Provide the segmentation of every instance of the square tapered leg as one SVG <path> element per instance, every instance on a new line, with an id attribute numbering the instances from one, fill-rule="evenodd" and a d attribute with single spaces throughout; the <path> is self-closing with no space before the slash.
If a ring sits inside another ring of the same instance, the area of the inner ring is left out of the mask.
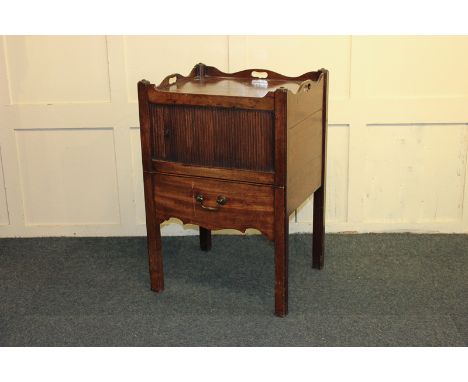
<path id="1" fill-rule="evenodd" d="M 149 267 L 151 286 L 151 290 L 158 292 L 162 292 L 164 289 L 163 261 L 161 239 L 160 228 L 159 224 L 155 224 L 151 229 L 148 229 L 148 233 L 147 237 L 148 243 L 148 253 Z"/>
<path id="2" fill-rule="evenodd" d="M 285 195 L 285 191 L 282 187 L 275 190 L 275 237 L 274 241 L 275 251 L 275 315 L 282 317 L 286 316 L 288 312 L 288 242 L 289 220 L 285 208 L 286 204 Z"/>
<path id="3" fill-rule="evenodd" d="M 325 223 L 324 192 L 324 188 L 323 186 L 314 192 L 313 231 L 313 238 L 312 261 L 312 267 L 318 269 L 322 269 L 324 264 L 324 255 L 325 233 Z"/>
<path id="4" fill-rule="evenodd" d="M 144 188 L 146 211 L 148 257 L 151 289 L 156 292 L 162 292 L 164 288 L 163 258 L 160 228 L 160 224 L 157 222 L 155 214 L 153 213 L 154 209 L 153 186 L 151 173 L 144 172 Z"/>
<path id="5" fill-rule="evenodd" d="M 199 229 L 200 249 L 204 251 L 208 251 L 210 250 L 212 245 L 211 236 L 211 230 L 205 228 L 200 226 Z"/>

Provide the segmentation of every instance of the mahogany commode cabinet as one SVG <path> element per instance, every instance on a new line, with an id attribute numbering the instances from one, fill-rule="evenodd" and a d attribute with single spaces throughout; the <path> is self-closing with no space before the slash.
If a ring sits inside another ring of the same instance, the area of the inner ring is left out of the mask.
<path id="1" fill-rule="evenodd" d="M 297 77 L 288 77 L 265 69 L 251 69 L 233 73 L 224 73 L 213 67 L 198 63 L 187 77 L 177 74 L 168 75 L 157 87 L 144 79 L 138 83 L 140 123 L 150 278 L 152 291 L 160 292 L 164 289 L 163 260 L 160 231 L 160 224 L 172 217 L 199 226 L 201 250 L 211 249 L 211 230 L 230 228 L 244 231 L 248 228 L 256 228 L 275 243 L 275 315 L 284 316 L 288 313 L 288 229 L 289 217 L 310 195 L 314 194 L 312 261 L 312 268 L 322 268 L 324 259 L 324 219 L 325 197 L 328 75 L 325 69 L 309 72 Z"/>

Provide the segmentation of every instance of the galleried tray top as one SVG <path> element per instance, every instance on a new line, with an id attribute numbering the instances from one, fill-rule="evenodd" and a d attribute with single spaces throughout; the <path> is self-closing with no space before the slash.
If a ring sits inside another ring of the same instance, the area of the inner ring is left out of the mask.
<path id="1" fill-rule="evenodd" d="M 284 88 L 296 94 L 305 88 L 309 89 L 316 85 L 321 75 L 321 72 L 309 72 L 296 77 L 288 77 L 272 71 L 261 69 L 251 69 L 233 73 L 225 73 L 212 66 L 207 66 L 200 63 L 194 67 L 188 76 L 183 76 L 177 73 L 168 76 L 162 81 L 160 85 L 153 88 L 158 91 L 173 93 L 196 94 L 261 98 L 267 96 L 269 92 L 271 97 L 275 91 L 280 88 Z"/>

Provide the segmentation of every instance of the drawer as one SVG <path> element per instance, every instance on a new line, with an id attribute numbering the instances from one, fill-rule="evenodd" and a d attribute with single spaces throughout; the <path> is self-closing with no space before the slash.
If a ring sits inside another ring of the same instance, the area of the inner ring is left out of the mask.
<path id="1" fill-rule="evenodd" d="M 232 182 L 205 178 L 188 177 L 165 174 L 153 173 L 153 181 L 155 204 L 157 219 L 159 223 L 172 217 L 180 219 L 184 223 L 190 223 L 202 226 L 209 229 L 233 228 L 244 232 L 247 228 L 254 228 L 259 230 L 272 240 L 274 236 L 274 191 L 272 186 Z"/>
<path id="2" fill-rule="evenodd" d="M 153 104 L 150 108 L 152 127 L 152 158 L 156 160 L 178 163 L 189 165 L 266 172 L 274 171 L 274 120 L 272 111 L 238 109 L 214 107 L 204 107 L 181 105 L 163 105 Z"/>

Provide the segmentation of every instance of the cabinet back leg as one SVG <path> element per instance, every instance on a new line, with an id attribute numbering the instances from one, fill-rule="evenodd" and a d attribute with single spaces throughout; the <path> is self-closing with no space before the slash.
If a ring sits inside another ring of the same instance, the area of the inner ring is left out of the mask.
<path id="1" fill-rule="evenodd" d="M 324 251 L 325 229 L 325 214 L 324 201 L 325 203 L 324 194 L 324 188 L 323 186 L 314 192 L 313 217 L 313 234 L 312 263 L 312 267 L 318 269 L 322 269 L 324 264 Z"/>
<path id="2" fill-rule="evenodd" d="M 205 228 L 200 226 L 199 229 L 200 249 L 204 251 L 208 251 L 210 250 L 212 245 L 211 236 L 211 230 Z"/>
<path id="3" fill-rule="evenodd" d="M 321 187 L 315 191 L 314 196 L 313 227 L 313 240 L 312 267 L 318 269 L 322 269 L 324 264 L 325 229 L 325 216 L 326 192 L 327 144 L 328 116 L 328 89 L 329 73 L 326 69 L 321 69 L 322 74 L 324 75 L 323 90 L 322 126 L 322 153 L 321 176 Z"/>

